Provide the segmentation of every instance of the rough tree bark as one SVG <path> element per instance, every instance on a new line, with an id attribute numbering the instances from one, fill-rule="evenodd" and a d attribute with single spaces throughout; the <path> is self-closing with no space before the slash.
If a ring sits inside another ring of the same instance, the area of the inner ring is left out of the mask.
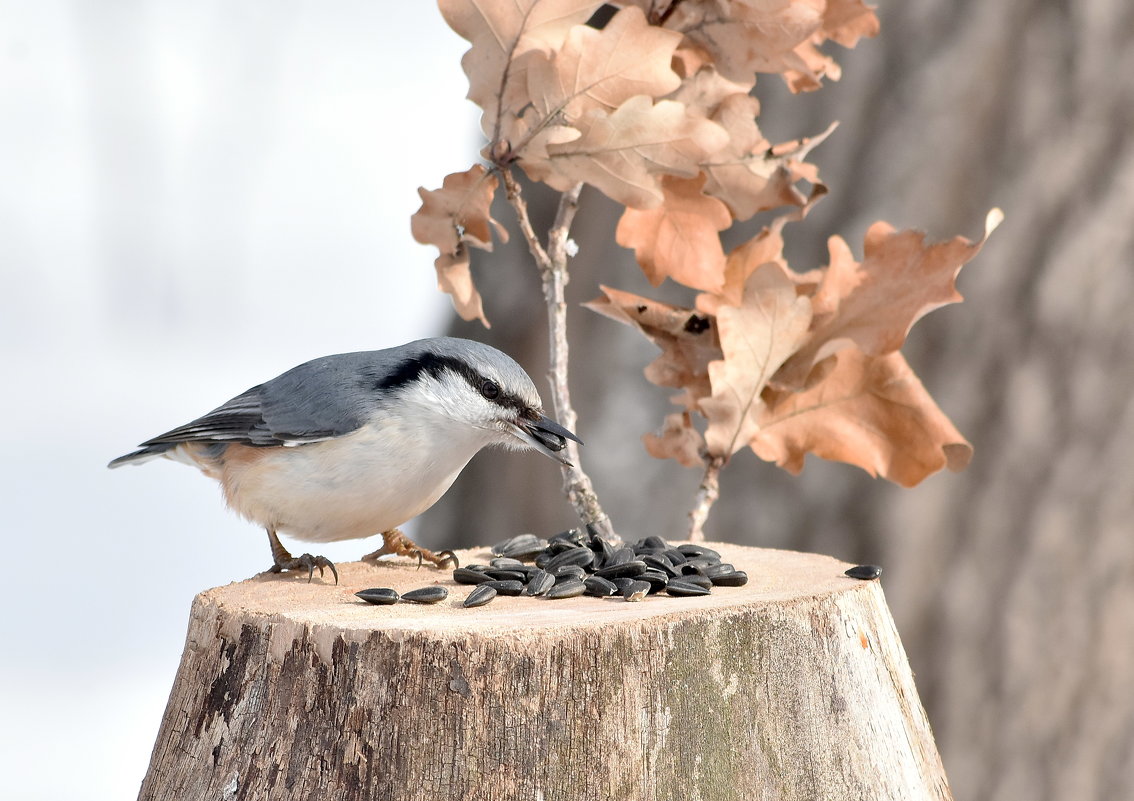
<path id="1" fill-rule="evenodd" d="M 960 279 L 966 303 L 934 313 L 916 328 L 906 353 L 933 394 L 977 449 L 973 465 L 964 474 L 935 476 L 911 492 L 873 481 L 852 468 L 811 461 L 798 480 L 741 453 L 723 472 L 720 500 L 707 524 L 708 535 L 757 544 L 808 549 L 886 565 L 887 588 L 958 798 L 1115 799 L 1134 787 L 1134 645 L 1134 460 L 1128 454 L 1134 433 L 1134 104 L 1134 5 L 1124 0 L 913 1 L 881 4 L 882 36 L 838 55 L 844 80 L 809 96 L 789 97 L 772 78 L 760 82 L 761 124 L 772 141 L 819 132 L 837 118 L 841 128 L 812 155 L 833 191 L 804 222 L 788 227 L 789 260 L 800 269 L 826 263 L 825 239 L 838 232 L 853 245 L 873 219 L 927 230 L 931 236 L 977 235 L 988 207 L 1002 206 L 1008 219 Z M 583 455 L 617 529 L 634 536 L 655 532 L 677 536 L 699 475 L 650 460 L 636 440 L 667 412 L 664 393 L 646 384 L 639 373 L 654 351 L 634 333 L 576 310 L 571 322 Z M 438 541 L 530 530 L 546 533 L 572 522 L 569 510 L 557 498 L 556 479 L 528 464 L 480 456 L 422 528 Z M 539 283 L 501 252 L 478 266 L 493 330 L 458 329 L 495 342 L 538 371 L 543 322 L 538 301 L 528 299 Z M 634 291 L 646 289 L 626 253 L 583 245 L 569 289 L 574 303 L 596 296 L 598 281 Z M 613 217 L 601 200 L 586 192 L 576 227 L 579 241 L 612 240 Z M 494 490 L 503 474 L 528 509 L 513 510 Z"/>
<path id="2" fill-rule="evenodd" d="M 555 601 L 531 597 L 498 598 L 488 607 L 464 609 L 459 604 L 471 588 L 406 565 L 343 564 L 338 587 L 269 575 L 203 592 L 195 601 L 183 656 L 140 799 L 372 799 L 384 801 L 451 799 L 701 799 L 864 800 L 952 798 L 879 582 L 848 579 L 843 562 L 817 555 L 726 546 L 721 556 L 752 571 L 750 584 L 694 599 L 653 596 L 639 603 L 585 597 Z M 434 582 L 450 587 L 450 597 L 435 607 L 364 605 L 352 593 L 379 584 L 403 591 Z M 462 559 L 488 559 L 483 551 L 462 553 Z"/>

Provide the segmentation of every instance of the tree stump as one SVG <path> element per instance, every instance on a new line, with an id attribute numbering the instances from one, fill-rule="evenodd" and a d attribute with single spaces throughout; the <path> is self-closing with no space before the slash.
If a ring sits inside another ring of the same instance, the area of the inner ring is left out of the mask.
<path id="1" fill-rule="evenodd" d="M 270 574 L 200 593 L 194 601 L 184 653 L 139 798 L 143 799 L 372 799 L 376 801 L 454 799 L 604 799 L 636 801 L 702 799 L 951 799 L 947 781 L 879 582 L 849 579 L 843 562 L 819 555 L 714 544 L 724 559 L 749 572 L 749 584 L 694 598 L 650 596 L 638 604 L 614 599 L 499 597 L 488 606 L 466 609 L 460 604 L 472 587 L 454 584 L 450 574 L 401 564 L 342 564 L 339 586 Z M 353 593 L 379 585 L 404 591 L 432 584 L 445 585 L 450 597 L 436 606 L 364 604 Z M 487 550 L 461 551 L 462 563 L 488 560 Z"/>

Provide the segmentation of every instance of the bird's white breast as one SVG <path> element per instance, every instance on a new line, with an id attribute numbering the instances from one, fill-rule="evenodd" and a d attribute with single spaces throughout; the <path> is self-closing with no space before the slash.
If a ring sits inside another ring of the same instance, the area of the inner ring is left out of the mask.
<path id="1" fill-rule="evenodd" d="M 244 517 L 302 540 L 320 542 L 366 537 L 393 529 L 430 507 L 442 496 L 477 450 L 495 440 L 491 432 L 436 418 L 414 421 L 388 416 L 379 418 L 352 433 L 335 439 L 292 447 L 259 448 L 231 445 L 216 464 L 207 467 L 196 460 L 205 472 L 221 480 L 229 505 Z"/>

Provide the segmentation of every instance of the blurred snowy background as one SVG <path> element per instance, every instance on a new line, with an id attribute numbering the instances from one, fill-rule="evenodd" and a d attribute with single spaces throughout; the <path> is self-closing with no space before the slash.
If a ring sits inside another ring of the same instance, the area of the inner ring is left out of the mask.
<path id="1" fill-rule="evenodd" d="M 178 464 L 162 462 L 110 472 L 106 461 L 308 358 L 334 352 L 385 347 L 440 332 L 450 311 L 447 298 L 436 292 L 431 251 L 411 240 L 408 217 L 418 206 L 417 186 L 439 186 L 445 173 L 465 169 L 475 154 L 477 121 L 458 62 L 467 45 L 447 28 L 433 3 L 139 1 L 0 1 L 0 415 L 0 497 L 7 573 L 0 587 L 6 620 L 0 675 L 0 759 L 6 800 L 122 799 L 136 796 L 177 666 L 193 593 L 262 571 L 270 560 L 264 533 L 225 510 L 216 484 Z M 321 551 L 334 560 L 358 558 L 370 541 L 332 545 Z"/>

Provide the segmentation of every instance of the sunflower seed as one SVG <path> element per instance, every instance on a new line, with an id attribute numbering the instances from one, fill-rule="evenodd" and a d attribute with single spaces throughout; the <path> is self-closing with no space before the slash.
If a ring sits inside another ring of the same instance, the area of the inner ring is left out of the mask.
<path id="1" fill-rule="evenodd" d="M 712 584 L 718 586 L 734 587 L 743 586 L 748 583 L 748 577 L 746 572 L 742 571 L 732 571 L 734 572 L 716 574 L 710 577 Z"/>
<path id="2" fill-rule="evenodd" d="M 615 585 L 616 591 L 620 594 L 624 592 L 631 584 L 635 583 L 635 579 L 628 577 L 623 577 L 619 578 L 609 579 Z"/>
<path id="3" fill-rule="evenodd" d="M 663 552 L 671 547 L 663 538 L 655 535 L 651 535 L 642 540 L 642 544 L 651 549 L 655 549 Z"/>
<path id="4" fill-rule="evenodd" d="M 564 565 L 558 567 L 553 570 L 548 570 L 552 575 L 556 577 L 557 583 L 566 577 L 576 578 L 580 580 L 584 580 L 588 574 L 585 569 L 577 565 Z"/>
<path id="5" fill-rule="evenodd" d="M 462 584 L 479 584 L 491 580 L 491 577 L 485 573 L 471 568 L 458 568 L 453 571 L 453 577 L 456 582 Z"/>
<path id="6" fill-rule="evenodd" d="M 496 556 L 501 556 L 517 558 L 516 551 L 525 551 L 538 545 L 537 552 L 546 546 L 546 541 L 541 540 L 531 533 L 526 533 L 518 535 L 497 543 L 491 546 L 491 552 Z"/>
<path id="7" fill-rule="evenodd" d="M 538 570 L 530 577 L 526 586 L 523 592 L 524 595 L 533 596 L 538 596 L 546 594 L 555 583 L 555 577 L 551 574 L 542 570 Z"/>
<path id="8" fill-rule="evenodd" d="M 641 557 L 641 560 L 651 567 L 659 570 L 672 577 L 680 575 L 680 573 L 663 555 L 657 554 L 646 554 Z"/>
<path id="9" fill-rule="evenodd" d="M 583 582 L 573 578 L 558 584 L 557 584 L 547 591 L 546 597 L 552 599 L 575 597 L 583 594 L 585 590 L 585 586 Z"/>
<path id="10" fill-rule="evenodd" d="M 695 585 L 707 590 L 711 588 L 712 582 L 709 577 L 699 574 L 682 576 L 677 580 L 683 583 Z"/>
<path id="11" fill-rule="evenodd" d="M 355 593 L 356 596 L 369 603 L 377 605 L 388 605 L 397 603 L 399 599 L 399 594 L 394 590 L 390 588 L 371 588 Z"/>
<path id="12" fill-rule="evenodd" d="M 670 582 L 666 588 L 666 593 L 672 596 L 684 597 L 685 596 L 698 596 L 709 595 L 711 591 L 707 588 L 681 579 L 675 579 Z"/>
<path id="13" fill-rule="evenodd" d="M 482 606 L 493 600 L 498 594 L 496 589 L 486 584 L 480 584 L 470 592 L 463 603 L 463 606 L 467 608 Z"/>
<path id="14" fill-rule="evenodd" d="M 603 567 L 609 567 L 629 562 L 633 560 L 635 555 L 632 549 L 624 547 L 613 551 L 605 561 Z"/>
<path id="15" fill-rule="evenodd" d="M 735 568 L 732 564 L 724 563 L 718 563 L 706 567 L 703 574 L 710 577 L 717 575 L 735 572 Z"/>
<path id="16" fill-rule="evenodd" d="M 585 594 L 597 597 L 607 597 L 616 593 L 618 589 L 614 583 L 602 577 L 591 575 L 584 582 L 585 590 Z"/>
<path id="17" fill-rule="evenodd" d="M 429 604 L 437 603 L 446 598 L 448 594 L 447 588 L 441 586 L 429 586 L 404 593 L 401 597 L 402 600 L 416 603 Z"/>
<path id="18" fill-rule="evenodd" d="M 657 592 L 665 588 L 670 579 L 668 575 L 662 571 L 653 568 L 649 568 L 636 579 L 648 582 L 651 586 L 650 593 Z"/>
<path id="19" fill-rule="evenodd" d="M 594 552 L 586 547 L 574 547 L 559 553 L 548 561 L 544 568 L 550 572 L 554 572 L 557 567 L 572 565 L 576 565 L 583 568 L 590 566 L 594 560 Z"/>
<path id="20" fill-rule="evenodd" d="M 495 580 L 487 582 L 481 586 L 489 586 L 496 590 L 500 595 L 511 596 L 518 596 L 524 591 L 524 582 L 514 579 L 508 580 Z"/>
<path id="21" fill-rule="evenodd" d="M 489 569 L 484 573 L 494 580 L 511 580 L 526 581 L 528 574 L 524 571 L 497 569 Z"/>
<path id="22" fill-rule="evenodd" d="M 490 564 L 492 568 L 503 569 L 514 569 L 519 567 L 523 567 L 523 562 L 517 559 L 509 557 L 499 557 L 491 560 Z"/>
<path id="23" fill-rule="evenodd" d="M 674 548 L 664 551 L 662 555 L 666 557 L 675 567 L 687 561 L 686 555 Z"/>
<path id="24" fill-rule="evenodd" d="M 617 564 L 599 569 L 594 573 L 605 578 L 612 579 L 622 577 L 632 577 L 640 575 L 646 571 L 647 567 L 643 561 L 636 560 L 626 562 Z"/>
<path id="25" fill-rule="evenodd" d="M 719 552 L 707 547 L 689 543 L 678 545 L 677 550 L 688 557 L 708 556 L 715 557 L 717 561 L 721 560 Z"/>
<path id="26" fill-rule="evenodd" d="M 882 567 L 875 565 L 858 565 L 845 571 L 845 574 L 850 577 L 861 580 L 871 580 L 879 578 L 882 573 Z"/>
<path id="27" fill-rule="evenodd" d="M 640 601 L 647 595 L 651 588 L 650 582 L 645 581 L 633 581 L 623 592 L 624 600 L 633 602 Z"/>

